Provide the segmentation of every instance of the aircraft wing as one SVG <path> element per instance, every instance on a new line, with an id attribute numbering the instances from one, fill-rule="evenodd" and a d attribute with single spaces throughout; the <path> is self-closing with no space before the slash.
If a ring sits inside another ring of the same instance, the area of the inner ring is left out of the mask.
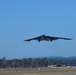
<path id="1" fill-rule="evenodd" d="M 67 40 L 73 40 L 71 38 L 67 38 L 57 37 L 52 37 L 50 36 L 49 38 L 51 41 L 60 39 Z"/>
<path id="2" fill-rule="evenodd" d="M 72 38 L 59 38 L 61 39 L 68 40 L 72 40 Z"/>
<path id="3" fill-rule="evenodd" d="M 40 41 L 40 38 L 43 36 L 39 36 L 37 37 L 25 40 L 23 41 L 27 41 L 36 40 Z"/>

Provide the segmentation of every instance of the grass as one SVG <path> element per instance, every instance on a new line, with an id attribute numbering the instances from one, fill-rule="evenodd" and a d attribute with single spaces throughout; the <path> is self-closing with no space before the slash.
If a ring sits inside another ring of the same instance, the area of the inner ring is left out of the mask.
<path id="1" fill-rule="evenodd" d="M 54 74 L 57 75 L 61 74 L 59 75 L 76 75 L 76 68 L 41 68 L 39 71 L 38 68 L 12 68 L 14 69 L 10 68 L 8 69 L 0 69 L 0 75 L 24 75 L 28 74 L 29 75 L 33 74 L 42 75 L 43 74 L 50 75 Z"/>

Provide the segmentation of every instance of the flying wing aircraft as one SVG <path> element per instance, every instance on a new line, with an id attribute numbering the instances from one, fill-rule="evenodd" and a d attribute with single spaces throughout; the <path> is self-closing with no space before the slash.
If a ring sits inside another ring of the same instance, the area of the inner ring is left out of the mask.
<path id="1" fill-rule="evenodd" d="M 40 42 L 41 41 L 45 41 L 43 40 L 47 41 L 51 41 L 51 42 L 55 40 L 61 39 L 66 40 L 73 40 L 70 38 L 66 38 L 58 37 L 50 36 L 43 35 L 33 38 L 25 40 L 23 41 L 25 41 L 38 40 Z"/>

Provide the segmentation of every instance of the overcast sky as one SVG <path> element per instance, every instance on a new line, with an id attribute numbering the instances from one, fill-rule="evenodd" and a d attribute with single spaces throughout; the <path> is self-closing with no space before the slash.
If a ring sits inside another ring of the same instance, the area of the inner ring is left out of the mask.
<path id="1" fill-rule="evenodd" d="M 0 0 L 0 58 L 4 57 L 4 55 L 7 59 L 20 58 L 38 57 L 58 56 L 63 56 L 65 57 L 76 56 L 76 0 Z M 52 42 L 48 41 L 42 41 L 39 43 L 38 41 L 24 42 L 24 40 L 34 37 L 36 37 L 44 34 L 50 36 L 66 37 L 74 39 L 72 40 L 57 40 Z"/>

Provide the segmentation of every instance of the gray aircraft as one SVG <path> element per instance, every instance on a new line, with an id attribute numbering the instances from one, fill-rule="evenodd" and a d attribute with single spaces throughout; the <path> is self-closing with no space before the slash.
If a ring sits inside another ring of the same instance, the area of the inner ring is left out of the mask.
<path id="1" fill-rule="evenodd" d="M 58 37 L 50 36 L 43 35 L 33 38 L 25 40 L 23 41 L 25 41 L 38 40 L 40 42 L 41 41 L 45 41 L 43 40 L 47 41 L 51 41 L 51 42 L 55 40 L 61 39 L 66 40 L 73 40 L 70 38 L 66 38 Z"/>

